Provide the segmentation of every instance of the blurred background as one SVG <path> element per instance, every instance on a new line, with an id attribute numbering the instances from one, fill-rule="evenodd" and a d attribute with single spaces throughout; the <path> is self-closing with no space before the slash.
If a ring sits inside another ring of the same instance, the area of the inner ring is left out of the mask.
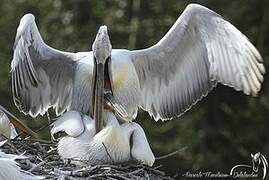
<path id="1" fill-rule="evenodd" d="M 31 127 L 36 130 L 47 123 L 46 118 L 40 117 L 34 119 L 19 112 L 14 105 L 11 93 L 11 77 L 9 73 L 12 56 L 12 49 L 16 31 L 20 18 L 26 13 L 30 12 L 34 14 L 43 39 L 51 46 L 61 50 L 74 52 L 79 51 L 87 51 L 91 49 L 91 45 L 99 26 L 104 24 L 108 26 L 113 48 L 122 48 L 137 49 L 149 47 L 161 39 L 189 3 L 196 2 L 217 12 L 243 32 L 258 49 L 262 55 L 267 68 L 269 64 L 269 0 L 203 0 L 198 1 L 178 0 L 109 0 L 105 1 L 99 0 L 48 0 L 44 1 L 32 0 L 19 0 L 15 1 L 7 0 L 2 0 L 0 7 L 0 103 Z M 156 165 L 163 164 L 162 170 L 172 176 L 189 170 L 194 171 L 201 169 L 206 170 L 227 172 L 236 164 L 251 164 L 250 153 L 262 152 L 269 159 L 269 77 L 266 73 L 262 89 L 258 97 L 249 97 L 230 88 L 219 85 L 204 99 L 181 117 L 169 122 L 155 122 L 145 113 L 141 111 L 137 120 L 144 128 L 151 146 L 156 156 L 164 155 L 184 147 L 189 148 L 175 155 L 160 161 L 156 161 Z M 49 138 L 47 128 L 39 133 L 45 139 Z"/>

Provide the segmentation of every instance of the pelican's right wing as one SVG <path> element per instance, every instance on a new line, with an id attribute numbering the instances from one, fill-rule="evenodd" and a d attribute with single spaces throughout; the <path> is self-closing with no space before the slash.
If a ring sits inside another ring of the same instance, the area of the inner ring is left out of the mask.
<path id="1" fill-rule="evenodd" d="M 50 107 L 54 107 L 56 110 L 56 114 L 60 114 L 66 110 L 72 108 L 86 113 L 89 109 L 91 99 L 89 97 L 91 82 L 90 76 L 92 75 L 92 66 L 88 64 L 90 60 L 86 61 L 90 52 L 80 53 L 70 53 L 57 50 L 46 45 L 41 37 L 32 14 L 25 14 L 22 18 L 18 27 L 14 47 L 13 59 L 11 65 L 13 98 L 15 103 L 19 110 L 34 117 L 39 114 L 43 115 Z M 75 78 L 79 78 L 79 81 L 75 82 Z M 80 98 L 73 98 L 78 96 L 78 93 Z"/>
<path id="2" fill-rule="evenodd" d="M 242 33 L 216 13 L 202 6 L 195 4 L 190 4 L 185 10 L 165 36 L 155 45 L 150 48 L 142 50 L 131 51 L 131 58 L 139 79 L 141 94 L 140 106 L 147 111 L 157 120 L 159 119 L 166 120 L 180 115 L 190 108 L 194 104 L 203 97 L 215 86 L 217 82 L 230 86 L 249 95 L 256 95 L 261 88 L 261 85 L 265 71 L 262 58 L 256 49 Z"/>

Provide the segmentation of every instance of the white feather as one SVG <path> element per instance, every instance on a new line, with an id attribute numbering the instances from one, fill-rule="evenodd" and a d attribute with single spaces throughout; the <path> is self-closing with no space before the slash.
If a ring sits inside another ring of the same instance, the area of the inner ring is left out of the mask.
<path id="1" fill-rule="evenodd" d="M 147 112 L 156 119 L 167 120 L 181 115 L 204 97 L 215 87 L 218 82 L 231 87 L 246 94 L 255 96 L 259 92 L 265 71 L 261 55 L 246 37 L 230 23 L 211 10 L 198 4 L 190 4 L 163 38 L 155 45 L 147 49 L 131 51 L 113 49 L 111 55 L 111 69 L 113 94 L 116 101 L 126 109 L 129 117 L 136 118 L 138 106 Z M 22 18 L 17 31 L 13 59 L 11 67 L 13 96 L 16 106 L 25 113 L 34 116 L 45 113 L 49 107 L 55 107 L 57 115 L 67 110 L 75 110 L 84 113 L 91 113 L 91 104 L 92 94 L 91 90 L 93 70 L 93 52 L 70 53 L 64 52 L 51 48 L 43 42 L 35 23 L 33 15 L 27 14 Z"/>
<path id="2" fill-rule="evenodd" d="M 61 138 L 58 144 L 58 152 L 63 158 L 67 158 L 84 161 L 88 161 L 92 164 L 119 163 L 131 160 L 131 157 L 140 162 L 151 166 L 153 165 L 155 158 L 151 150 L 143 130 L 139 125 L 135 123 L 131 123 L 120 125 L 115 117 L 112 113 L 108 112 L 104 112 L 104 120 L 107 121 L 105 128 L 95 135 L 95 121 L 88 117 L 84 115 L 82 120 L 80 113 L 72 111 L 64 114 L 53 124 L 52 134 L 57 133 L 56 129 L 61 130 L 65 129 L 63 127 L 67 128 L 68 132 L 68 126 L 63 123 L 57 123 L 57 121 L 65 122 L 65 118 L 73 115 L 72 119 L 77 118 L 73 128 L 78 129 L 74 126 L 81 126 L 82 123 L 85 127 L 84 132 L 78 136 L 74 137 L 69 135 Z M 76 121 L 81 121 L 80 123 Z M 133 143 L 131 147 L 131 142 Z M 75 112 L 77 115 L 75 116 Z"/>
<path id="3" fill-rule="evenodd" d="M 33 180 L 44 179 L 44 177 L 40 176 L 33 175 L 32 173 L 26 171 L 21 169 L 19 165 L 15 160 L 18 159 L 24 159 L 28 158 L 22 155 L 7 154 L 1 151 L 0 152 L 0 179 L 3 180 Z"/>
<path id="4" fill-rule="evenodd" d="M 5 113 L 1 110 L 0 111 L 0 141 L 5 139 L 8 138 L 8 139 L 11 138 L 11 139 L 17 136 L 17 133 L 14 127 L 10 122 L 9 119 Z"/>
<path id="5" fill-rule="evenodd" d="M 131 51 L 129 55 L 136 69 L 136 75 L 139 79 L 140 87 L 141 91 L 137 91 L 136 97 L 140 97 L 140 101 L 134 102 L 153 116 L 155 120 L 161 119 L 166 120 L 180 115 L 192 107 L 198 101 L 208 94 L 209 91 L 219 82 L 225 85 L 230 86 L 237 90 L 243 91 L 247 95 L 255 95 L 259 92 L 265 71 L 262 58 L 256 49 L 242 33 L 231 24 L 216 13 L 200 5 L 194 4 L 190 4 L 163 38 L 155 45 L 149 48 L 142 50 Z"/>

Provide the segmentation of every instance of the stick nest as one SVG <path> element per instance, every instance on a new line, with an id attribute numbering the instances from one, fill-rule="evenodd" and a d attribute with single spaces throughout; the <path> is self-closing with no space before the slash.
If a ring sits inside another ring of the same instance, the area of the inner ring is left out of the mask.
<path id="1" fill-rule="evenodd" d="M 64 179 L 68 180 L 79 179 L 114 179 L 124 180 L 137 179 L 150 179 L 154 180 L 163 179 L 173 179 L 165 175 L 165 173 L 157 169 L 161 166 L 155 167 L 148 167 L 148 166 L 131 162 L 125 164 L 117 165 L 108 164 L 100 165 L 91 165 L 87 164 L 83 165 L 72 164 L 70 160 L 62 160 L 58 154 L 57 151 L 55 142 L 36 140 L 30 139 L 24 138 L 26 139 L 18 139 L 8 140 L 1 148 L 2 151 L 9 154 L 15 154 L 19 155 L 23 154 L 29 159 L 17 160 L 21 166 L 21 168 L 34 174 L 46 177 L 46 179 Z"/>

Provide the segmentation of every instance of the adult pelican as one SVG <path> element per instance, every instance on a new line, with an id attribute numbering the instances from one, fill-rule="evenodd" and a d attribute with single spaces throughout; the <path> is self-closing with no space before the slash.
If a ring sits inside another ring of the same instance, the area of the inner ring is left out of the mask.
<path id="1" fill-rule="evenodd" d="M 92 47 L 93 51 L 73 53 L 60 51 L 46 45 L 42 39 L 32 14 L 27 14 L 22 17 L 17 31 L 11 68 L 12 78 L 12 86 L 14 101 L 19 110 L 34 117 L 39 114 L 43 115 L 50 107 L 55 108 L 57 114 L 61 114 L 66 110 L 73 110 L 92 115 L 98 122 L 97 133 L 104 125 L 102 121 L 102 115 L 103 93 L 108 92 L 120 106 L 124 107 L 127 115 L 123 118 L 135 119 L 139 107 L 148 112 L 156 120 L 167 120 L 179 116 L 207 94 L 218 82 L 231 87 L 246 94 L 255 96 L 259 92 L 265 71 L 262 58 L 257 50 L 241 32 L 215 12 L 205 7 L 195 4 L 190 4 L 163 38 L 156 44 L 149 48 L 141 50 L 112 49 L 106 26 L 100 27 Z"/>
<path id="2" fill-rule="evenodd" d="M 76 160 L 75 162 L 80 162 L 86 161 L 86 163 L 95 164 L 120 163 L 134 160 L 152 167 L 155 159 L 144 132 L 141 126 L 134 122 L 120 124 L 112 112 L 105 110 L 103 113 L 103 118 L 106 123 L 105 127 L 101 131 L 96 134 L 95 125 L 96 121 L 88 116 L 76 111 L 69 111 L 60 116 L 52 125 L 51 134 L 55 137 L 59 134 L 64 136 L 60 137 L 57 147 L 58 152 L 61 157 L 64 158 Z"/>

